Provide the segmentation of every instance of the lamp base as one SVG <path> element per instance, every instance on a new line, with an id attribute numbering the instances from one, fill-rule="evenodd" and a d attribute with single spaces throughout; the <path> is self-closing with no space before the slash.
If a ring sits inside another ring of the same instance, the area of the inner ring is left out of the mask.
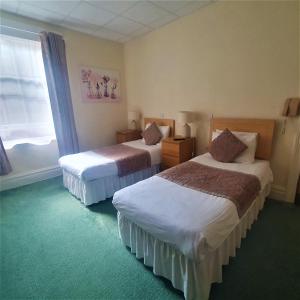
<path id="1" fill-rule="evenodd" d="M 129 129 L 136 130 L 137 128 L 137 122 L 134 120 L 132 120 L 129 124 Z"/>
<path id="2" fill-rule="evenodd" d="M 182 136 L 185 138 L 189 138 L 191 135 L 191 128 L 186 122 L 182 128 Z"/>

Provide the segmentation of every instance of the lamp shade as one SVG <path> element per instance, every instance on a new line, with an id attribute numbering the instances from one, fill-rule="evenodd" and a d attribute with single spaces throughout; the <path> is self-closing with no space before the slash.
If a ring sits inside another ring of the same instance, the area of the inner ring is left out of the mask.
<path id="1" fill-rule="evenodd" d="M 136 111 L 129 111 L 128 114 L 128 120 L 131 121 L 135 121 L 139 120 L 139 113 Z"/>
<path id="2" fill-rule="evenodd" d="M 178 114 L 177 119 L 179 123 L 183 123 L 184 124 L 193 122 L 193 113 L 189 111 L 182 111 L 178 112 Z"/>

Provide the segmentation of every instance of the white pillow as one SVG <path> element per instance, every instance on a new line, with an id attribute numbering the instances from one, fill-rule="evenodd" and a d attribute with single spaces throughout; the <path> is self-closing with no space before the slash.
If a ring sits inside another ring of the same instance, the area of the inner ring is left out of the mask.
<path id="1" fill-rule="evenodd" d="M 257 145 L 257 138 L 258 134 L 257 133 L 243 132 L 232 131 L 233 134 L 245 144 L 246 144 L 248 148 L 235 159 L 234 162 L 241 163 L 253 163 L 255 160 L 255 156 Z M 212 135 L 212 140 L 216 138 L 219 134 L 223 132 L 223 130 L 216 130 Z"/>
<path id="2" fill-rule="evenodd" d="M 169 137 L 170 130 L 170 126 L 159 126 L 160 132 L 161 130 L 162 137 L 163 139 Z"/>

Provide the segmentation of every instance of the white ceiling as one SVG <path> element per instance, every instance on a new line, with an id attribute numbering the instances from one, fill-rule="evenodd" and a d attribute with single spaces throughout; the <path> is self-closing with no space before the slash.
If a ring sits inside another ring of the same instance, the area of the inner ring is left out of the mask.
<path id="1" fill-rule="evenodd" d="M 190 14 L 215 0 L 200 0 L 195 1 L 183 0 L 147 1 L 139 0 L 123 1 L 81 0 L 70 0 L 66 1 L 54 0 L 50 1 L 44 0 L 30 0 L 26 1 L 6 0 L 0 0 L 1 10 L 10 12 L 42 21 L 50 23 L 110 40 L 121 42 L 125 42 L 138 36 L 142 35 L 173 21 L 178 18 Z"/>

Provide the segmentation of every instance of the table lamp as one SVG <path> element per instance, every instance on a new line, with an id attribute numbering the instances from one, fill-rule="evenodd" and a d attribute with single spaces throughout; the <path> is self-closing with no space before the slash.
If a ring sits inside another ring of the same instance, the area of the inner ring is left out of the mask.
<path id="1" fill-rule="evenodd" d="M 182 124 L 182 136 L 185 138 L 187 138 L 191 136 L 191 127 L 187 124 L 193 122 L 193 113 L 189 111 L 179 111 L 178 114 L 177 121 Z"/>
<path id="2" fill-rule="evenodd" d="M 136 111 L 129 111 L 128 114 L 128 120 L 130 123 L 130 129 L 137 129 L 137 123 L 139 119 L 139 113 Z"/>

